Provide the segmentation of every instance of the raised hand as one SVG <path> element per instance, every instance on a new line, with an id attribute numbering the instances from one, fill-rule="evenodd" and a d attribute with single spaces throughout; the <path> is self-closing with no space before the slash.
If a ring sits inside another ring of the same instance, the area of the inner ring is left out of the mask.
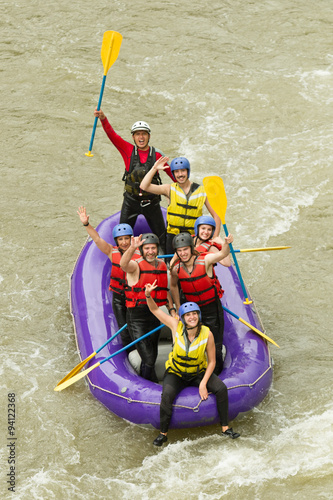
<path id="1" fill-rule="evenodd" d="M 226 237 L 225 238 L 225 243 L 228 244 L 233 242 L 234 240 L 233 236 L 234 235 L 230 234 Z"/>
<path id="2" fill-rule="evenodd" d="M 82 223 L 82 224 L 86 225 L 89 221 L 89 215 L 86 214 L 86 208 L 82 206 L 80 206 L 77 212 L 79 216 Z"/>
<path id="3" fill-rule="evenodd" d="M 146 283 L 145 286 L 145 294 L 149 296 L 153 290 L 157 288 L 157 279 L 152 283 L 154 284 Z"/>
<path id="4" fill-rule="evenodd" d="M 141 246 L 142 246 L 146 239 L 142 240 L 142 234 L 141 234 L 137 237 L 131 236 L 131 248 L 133 248 L 135 250 Z"/>
<path id="5" fill-rule="evenodd" d="M 165 157 L 167 156 L 163 157 L 160 157 L 155 163 L 153 167 L 156 170 L 164 170 L 168 168 L 168 165 L 165 164 L 169 161 L 169 157 Z"/>

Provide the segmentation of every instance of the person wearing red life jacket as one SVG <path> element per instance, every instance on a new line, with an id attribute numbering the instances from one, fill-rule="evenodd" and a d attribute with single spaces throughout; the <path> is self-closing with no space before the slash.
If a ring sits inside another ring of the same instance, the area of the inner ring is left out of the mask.
<path id="1" fill-rule="evenodd" d="M 179 318 L 169 316 L 159 308 L 153 298 L 154 285 L 147 284 L 145 289 L 147 303 L 150 310 L 157 318 L 171 329 L 173 338 L 173 347 L 166 364 L 166 369 L 163 380 L 163 388 L 160 407 L 160 432 L 152 444 L 160 447 L 168 440 L 167 436 L 173 409 L 173 401 L 181 390 L 189 386 L 198 387 L 201 400 L 207 400 L 209 391 L 215 395 L 217 408 L 221 427 L 222 435 L 234 439 L 241 435 L 228 426 L 228 390 L 223 381 L 214 373 L 215 363 L 215 347 L 213 334 L 208 327 L 204 325 L 199 306 L 194 302 L 186 302 L 179 307 Z"/>
<path id="2" fill-rule="evenodd" d="M 110 282 L 109 288 L 112 292 L 112 306 L 119 328 L 126 324 L 126 315 L 125 292 L 126 278 L 125 273 L 120 266 L 120 259 L 124 252 L 129 248 L 133 231 L 131 227 L 127 224 L 119 224 L 114 227 L 112 233 L 113 238 L 117 246 L 112 245 L 100 237 L 98 233 L 89 222 L 89 215 L 86 214 L 86 208 L 81 206 L 77 212 L 83 225 L 85 226 L 88 234 L 92 239 L 96 245 L 103 253 L 107 255 L 112 263 Z M 127 328 L 120 333 L 121 340 L 124 347 L 131 343 L 131 338 Z M 138 252 L 131 257 L 135 259 L 140 257 L 140 253 Z M 136 349 L 134 346 L 127 351 L 128 353 Z"/>
<path id="3" fill-rule="evenodd" d="M 197 303 L 201 310 L 203 324 L 210 328 L 214 336 L 216 351 L 216 360 L 215 373 L 219 374 L 223 367 L 222 347 L 223 343 L 224 319 L 222 306 L 220 301 L 224 292 L 218 279 L 214 271 L 214 264 L 228 256 L 230 251 L 229 244 L 234 240 L 231 234 L 226 238 L 222 248 L 218 253 L 208 253 L 200 255 L 194 248 L 194 242 L 192 236 L 188 233 L 180 233 L 173 239 L 173 245 L 179 260 L 170 267 L 171 274 L 170 289 L 177 310 L 179 310 L 180 304 L 179 284 L 186 301 Z"/>
<path id="4" fill-rule="evenodd" d="M 195 250 L 201 254 L 212 253 L 216 253 L 222 249 L 222 239 L 218 236 L 213 238 L 216 227 L 216 223 L 213 217 L 207 215 L 203 215 L 198 217 L 194 225 L 194 233 L 195 233 L 192 237 L 194 241 L 194 246 Z M 221 260 L 220 263 L 226 267 L 230 267 L 231 263 L 230 254 L 226 258 Z M 178 259 L 176 253 L 170 262 L 170 267 Z"/>
<path id="5" fill-rule="evenodd" d="M 222 248 L 222 239 L 218 236 L 213 238 L 216 227 L 216 223 L 213 217 L 206 215 L 202 215 L 195 220 L 194 231 L 195 233 L 193 237 L 194 241 L 194 247 L 200 254 L 209 252 L 214 253 L 219 252 Z M 231 263 L 230 254 L 219 262 L 226 267 L 230 267 Z"/>
<path id="6" fill-rule="evenodd" d="M 157 282 L 154 291 L 154 299 L 159 306 L 168 305 L 169 310 L 175 314 L 175 310 L 168 289 L 167 265 L 157 257 L 159 248 L 159 239 L 154 233 L 148 233 L 135 237 L 131 236 L 131 242 L 130 246 L 123 255 L 120 261 L 121 268 L 125 271 L 127 284 L 125 288 L 126 306 L 127 307 L 126 318 L 130 335 L 132 341 L 137 340 L 145 334 L 159 326 L 159 320 L 150 312 L 146 303 L 145 290 L 145 284 Z M 159 331 L 135 344 L 142 360 L 140 374 L 143 378 L 157 382 L 155 370 L 155 363 L 158 352 L 158 347 Z M 133 255 L 139 247 L 142 257 L 136 260 L 132 260 Z"/>
<path id="7" fill-rule="evenodd" d="M 165 237 L 166 231 L 165 224 L 160 205 L 160 196 L 145 191 L 140 188 L 140 184 L 144 176 L 152 167 L 158 159 L 164 156 L 162 152 L 149 145 L 151 130 L 147 122 L 141 120 L 134 123 L 131 129 L 134 145 L 126 141 L 114 131 L 103 111 L 96 108 L 94 113 L 95 117 L 99 118 L 105 132 L 112 143 L 120 153 L 125 164 L 125 171 L 123 176 L 124 186 L 124 197 L 121 209 L 120 223 L 128 223 L 133 229 L 139 214 L 142 214 L 146 219 L 151 231 L 159 237 L 162 252 L 165 253 Z M 161 184 L 161 179 L 158 172 L 155 172 L 152 182 L 155 184 Z M 165 171 L 174 182 L 174 178 L 169 167 L 167 165 Z"/>

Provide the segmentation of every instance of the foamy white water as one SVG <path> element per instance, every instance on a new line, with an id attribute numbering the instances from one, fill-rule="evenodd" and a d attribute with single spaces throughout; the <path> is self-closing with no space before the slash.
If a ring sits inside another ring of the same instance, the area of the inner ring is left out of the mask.
<path id="1" fill-rule="evenodd" d="M 332 498 L 332 325 L 331 298 L 333 254 L 332 193 L 332 90 L 333 68 L 332 37 L 332 3 L 325 1 L 218 2 L 202 5 L 185 0 L 180 4 L 119 1 L 43 2 L 21 0 L 2 4 L 0 39 L 2 43 L 1 183 L 0 280 L 1 312 L 1 399 L 0 490 L 5 498 L 29 499 L 188 498 L 195 499 Z M 235 442 L 223 441 L 216 427 L 170 431 L 168 446 L 158 451 L 151 445 L 157 431 L 135 426 L 115 417 L 94 399 L 83 381 L 60 393 L 52 391 L 57 382 L 78 363 L 68 299 L 69 277 L 86 236 L 76 216 L 77 207 L 85 203 L 94 225 L 121 207 L 123 162 L 118 152 L 114 150 L 99 125 L 96 134 L 92 159 L 86 158 L 93 122 L 92 111 L 97 103 L 103 71 L 99 53 L 104 30 L 118 30 L 124 37 L 119 57 L 108 74 L 102 108 L 121 136 L 130 139 L 130 125 L 138 119 L 146 119 L 153 129 L 151 142 L 170 157 L 186 155 L 191 163 L 193 180 L 200 182 L 205 175 L 222 175 L 228 199 L 226 222 L 235 239 L 235 248 L 292 245 L 290 251 L 238 254 L 243 276 L 251 289 L 268 335 L 282 347 L 272 349 L 274 363 L 274 386 L 260 407 L 232 422 L 242 437 Z M 15 493 L 8 492 L 8 394 L 15 394 L 17 439 Z"/>

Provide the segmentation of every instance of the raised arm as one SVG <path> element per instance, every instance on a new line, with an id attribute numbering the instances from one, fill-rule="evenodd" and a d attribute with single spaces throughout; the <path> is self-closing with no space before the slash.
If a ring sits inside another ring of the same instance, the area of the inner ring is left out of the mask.
<path id="1" fill-rule="evenodd" d="M 174 304 L 175 304 L 177 311 L 179 310 L 180 304 L 180 298 L 178 286 L 178 276 L 176 270 L 173 268 L 171 272 L 170 283 L 170 290 Z"/>
<path id="2" fill-rule="evenodd" d="M 127 273 L 132 274 L 138 272 L 139 268 L 139 267 L 136 261 L 132 260 L 131 260 L 137 248 L 138 248 L 142 245 L 145 240 L 142 241 L 142 233 L 139 237 L 135 237 L 131 236 L 131 244 L 129 248 L 125 251 L 121 258 L 120 263 L 121 268 Z"/>
<path id="3" fill-rule="evenodd" d="M 205 266 L 207 274 L 210 275 L 210 267 L 214 264 L 224 259 L 228 256 L 230 252 L 229 243 L 233 243 L 233 235 L 229 233 L 228 237 L 225 237 L 225 240 L 221 250 L 216 253 L 207 253 L 205 256 Z"/>
<path id="4" fill-rule="evenodd" d="M 214 211 L 209 202 L 207 196 L 206 198 L 205 205 L 207 209 L 210 213 L 213 218 L 214 218 L 216 225 L 215 231 L 213 237 L 215 237 L 219 236 L 220 232 L 221 225 L 221 221 L 219 217 L 215 211 Z"/>
<path id="5" fill-rule="evenodd" d="M 111 259 L 112 254 L 113 246 L 100 237 L 98 233 L 89 222 L 89 215 L 86 214 L 86 207 L 80 206 L 77 212 L 83 225 L 85 226 L 88 234 L 92 239 L 98 248 Z"/>
<path id="6" fill-rule="evenodd" d="M 168 157 L 160 157 L 155 163 L 145 176 L 142 181 L 140 185 L 140 189 L 154 194 L 163 195 L 169 197 L 170 191 L 170 184 L 164 184 L 160 185 L 152 184 L 152 180 L 155 174 L 160 170 L 165 170 L 170 167 L 166 164 L 169 159 Z"/>
<path id="7" fill-rule="evenodd" d="M 178 318 L 173 317 L 164 312 L 161 308 L 159 308 L 154 300 L 151 295 L 151 293 L 157 286 L 157 280 L 155 280 L 153 284 L 146 283 L 145 288 L 145 293 L 147 304 L 152 314 L 154 314 L 159 321 L 160 321 L 171 329 L 173 334 L 176 330 L 179 322 Z"/>

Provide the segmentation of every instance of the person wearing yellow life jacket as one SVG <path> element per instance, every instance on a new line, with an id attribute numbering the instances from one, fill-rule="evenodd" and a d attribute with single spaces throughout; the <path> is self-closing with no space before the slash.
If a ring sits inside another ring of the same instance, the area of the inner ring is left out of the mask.
<path id="1" fill-rule="evenodd" d="M 173 401 L 182 389 L 189 386 L 199 387 L 199 394 L 202 400 L 207 400 L 209 391 L 215 395 L 222 433 L 222 435 L 235 439 L 241 435 L 229 428 L 228 419 L 228 393 L 227 388 L 220 378 L 214 373 L 215 361 L 215 347 L 213 335 L 209 328 L 202 323 L 200 307 L 195 302 L 186 302 L 179 307 L 179 317 L 171 317 L 159 308 L 153 298 L 155 283 L 146 285 L 145 291 L 147 304 L 152 314 L 171 329 L 173 338 L 173 348 L 166 363 L 166 370 L 163 380 L 163 388 L 160 407 L 160 432 L 152 444 L 156 446 L 161 446 L 168 440 L 167 436 L 173 408 Z"/>
<path id="2" fill-rule="evenodd" d="M 170 290 L 177 310 L 179 309 L 181 301 L 178 285 L 180 285 L 181 291 L 184 297 L 183 301 L 189 301 L 197 303 L 200 307 L 204 325 L 209 327 L 213 334 L 216 348 L 216 360 L 215 373 L 218 374 L 222 371 L 223 365 L 222 347 L 223 343 L 224 317 L 222 306 L 220 301 L 224 292 L 214 270 L 214 264 L 228 256 L 230 251 L 229 245 L 233 240 L 233 236 L 229 235 L 225 240 L 222 249 L 216 253 L 208 253 L 200 255 L 194 248 L 194 242 L 192 236 L 188 233 L 180 233 L 174 238 L 173 245 L 179 260 L 174 263 L 170 268 L 171 275 L 170 286 Z"/>
<path id="3" fill-rule="evenodd" d="M 92 239 L 96 245 L 102 252 L 108 256 L 112 264 L 110 282 L 109 288 L 112 292 L 112 306 L 119 328 L 126 324 L 126 315 L 125 292 L 126 279 L 125 272 L 121 269 L 120 264 L 121 257 L 125 251 L 129 248 L 133 231 L 131 227 L 127 224 L 119 224 L 114 227 L 112 233 L 113 238 L 117 246 L 112 245 L 100 237 L 98 233 L 89 222 L 89 215 L 86 214 L 86 208 L 81 206 L 77 212 L 83 225 L 85 226 L 88 234 Z M 127 346 L 132 341 L 127 328 L 120 333 L 123 346 Z M 140 257 L 140 253 L 138 252 L 131 258 L 136 259 Z M 134 346 L 126 351 L 129 353 L 135 349 Z"/>
<path id="4" fill-rule="evenodd" d="M 120 266 L 126 274 L 127 287 L 125 287 L 126 307 L 126 317 L 129 333 L 132 341 L 136 340 L 153 329 L 159 326 L 159 321 L 149 310 L 146 303 L 144 290 L 147 283 L 152 283 L 156 281 L 156 286 L 154 292 L 154 296 L 159 306 L 168 305 L 169 309 L 175 311 L 168 289 L 168 283 L 167 268 L 164 262 L 157 258 L 159 246 L 159 239 L 154 233 L 147 233 L 136 237 L 131 236 L 131 244 L 120 260 Z M 140 375 L 144 378 L 153 381 L 157 381 L 154 365 L 157 357 L 158 347 L 159 331 L 135 344 L 142 360 L 141 364 Z M 141 254 L 141 258 L 134 260 L 132 259 L 136 249 L 140 249 Z"/>
<path id="5" fill-rule="evenodd" d="M 145 176 L 140 184 L 140 188 L 148 192 L 158 195 L 165 195 L 169 200 L 169 205 L 167 211 L 166 254 L 172 253 L 172 242 L 175 235 L 185 231 L 194 234 L 194 225 L 197 218 L 202 215 L 204 205 L 216 222 L 215 235 L 218 236 L 221 223 L 220 219 L 209 203 L 203 186 L 190 181 L 190 162 L 184 157 L 180 157 L 173 159 L 170 165 L 172 173 L 176 180 L 174 183 L 157 185 L 152 183 L 154 176 L 161 170 L 165 170 L 170 167 L 167 164 L 169 157 L 161 157 L 155 163 L 151 169 Z"/>

